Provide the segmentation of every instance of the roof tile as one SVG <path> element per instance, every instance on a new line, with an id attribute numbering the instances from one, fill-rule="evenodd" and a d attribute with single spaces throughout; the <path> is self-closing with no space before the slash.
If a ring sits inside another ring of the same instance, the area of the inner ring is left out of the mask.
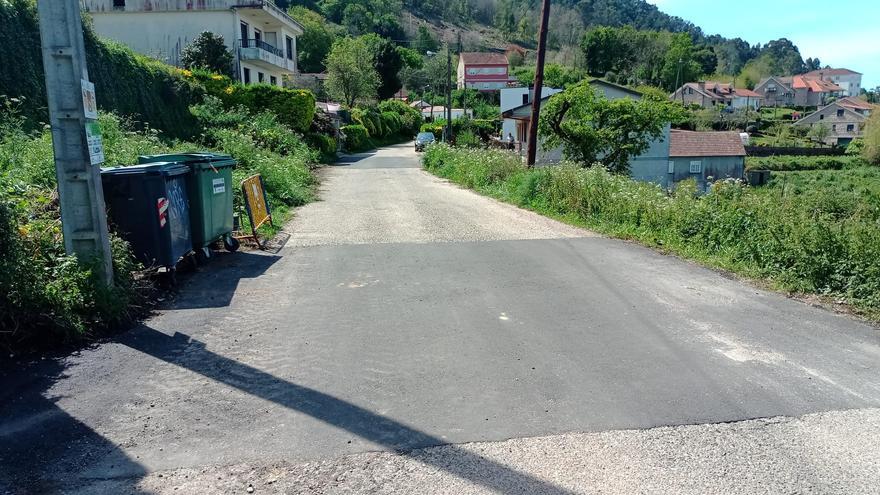
<path id="1" fill-rule="evenodd" d="M 672 130 L 670 134 L 670 157 L 698 157 L 721 156 L 745 156 L 746 154 L 739 132 L 700 132 L 676 130 Z"/>

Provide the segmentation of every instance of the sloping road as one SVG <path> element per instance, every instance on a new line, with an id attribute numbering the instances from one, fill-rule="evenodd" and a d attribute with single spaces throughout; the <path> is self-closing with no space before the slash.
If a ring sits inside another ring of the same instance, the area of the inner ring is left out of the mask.
<path id="1" fill-rule="evenodd" d="M 74 355 L 32 363 L 3 372 L 0 394 L 0 493 L 237 493 L 251 485 L 259 493 L 880 493 L 880 332 L 875 327 L 755 288 L 693 264 L 625 242 L 607 239 L 465 191 L 423 172 L 409 146 L 397 146 L 354 157 L 325 171 L 321 201 L 302 208 L 288 230 L 292 236 L 280 252 L 222 255 L 215 267 L 190 279 L 174 302 L 140 327 Z"/>

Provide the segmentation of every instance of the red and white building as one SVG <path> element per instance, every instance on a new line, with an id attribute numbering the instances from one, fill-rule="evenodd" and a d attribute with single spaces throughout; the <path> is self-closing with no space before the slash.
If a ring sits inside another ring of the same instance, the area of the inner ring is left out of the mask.
<path id="1" fill-rule="evenodd" d="M 511 79 L 509 72 L 509 65 L 507 56 L 503 53 L 481 52 L 464 52 L 460 54 L 457 73 L 457 89 L 476 89 L 480 91 L 497 91 L 508 86 Z"/>

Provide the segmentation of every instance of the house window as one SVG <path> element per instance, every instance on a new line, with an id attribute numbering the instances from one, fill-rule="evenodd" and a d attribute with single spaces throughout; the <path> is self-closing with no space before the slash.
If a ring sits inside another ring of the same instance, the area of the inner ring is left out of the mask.
<path id="1" fill-rule="evenodd" d="M 292 60 L 294 60 L 293 40 L 290 36 L 286 36 L 285 41 L 286 51 L 286 55 L 287 59 Z"/>
<path id="2" fill-rule="evenodd" d="M 668 163 L 668 173 L 673 175 L 675 167 L 675 162 L 670 160 Z"/>
<path id="3" fill-rule="evenodd" d="M 124 8 L 125 6 L 125 0 L 113 0 L 113 7 L 116 8 Z"/>
<path id="4" fill-rule="evenodd" d="M 842 109 L 838 109 L 837 112 L 837 117 L 843 117 L 844 115 L 844 110 Z"/>
<path id="5" fill-rule="evenodd" d="M 529 103 L 529 94 L 527 93 L 522 95 L 522 104 L 525 105 Z"/>
<path id="6" fill-rule="evenodd" d="M 690 163 L 689 172 L 693 174 L 702 172 L 702 163 L 699 159 L 695 161 L 690 161 Z"/>
<path id="7" fill-rule="evenodd" d="M 848 133 L 849 132 L 853 132 L 854 130 L 854 124 L 848 124 L 846 129 Z"/>
<path id="8" fill-rule="evenodd" d="M 262 42 L 262 32 L 258 29 L 254 28 L 254 38 L 258 44 L 261 40 Z"/>
<path id="9" fill-rule="evenodd" d="M 247 23 L 241 21 L 240 25 L 241 47 L 247 47 L 248 45 L 247 41 L 249 38 L 249 27 Z"/>
<path id="10" fill-rule="evenodd" d="M 824 114 L 820 114 L 819 117 L 820 120 L 824 120 L 825 119 L 825 115 Z"/>
<path id="11" fill-rule="evenodd" d="M 251 70 L 248 68 L 243 68 L 243 82 L 248 85 L 251 81 Z"/>
<path id="12" fill-rule="evenodd" d="M 270 84 L 274 86 L 277 86 L 277 78 L 274 76 L 270 76 Z"/>
<path id="13" fill-rule="evenodd" d="M 837 131 L 837 126 L 838 125 L 834 124 L 832 126 L 832 131 Z"/>
<path id="14" fill-rule="evenodd" d="M 258 83 L 263 83 L 264 81 L 264 75 L 262 72 L 258 72 L 257 77 L 258 75 Z"/>

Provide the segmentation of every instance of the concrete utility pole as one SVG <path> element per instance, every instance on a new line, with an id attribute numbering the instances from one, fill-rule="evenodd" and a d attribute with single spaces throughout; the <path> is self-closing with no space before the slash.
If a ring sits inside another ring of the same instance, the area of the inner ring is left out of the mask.
<path id="1" fill-rule="evenodd" d="M 93 121 L 97 116 L 94 98 L 94 87 L 88 80 L 79 0 L 38 0 L 38 9 L 43 61 L 61 213 L 62 229 L 66 251 L 85 262 L 98 262 L 97 273 L 105 284 L 110 284 L 113 278 L 112 261 L 99 165 L 104 159 L 99 135 Z"/>
<path id="2" fill-rule="evenodd" d="M 539 33 L 537 57 L 532 101 L 531 118 L 529 127 L 527 161 L 527 167 L 532 168 L 536 162 L 537 144 L 538 122 L 539 119 L 544 70 L 546 46 L 550 7 L 550 0 L 543 0 Z"/>
<path id="3" fill-rule="evenodd" d="M 452 93 L 451 70 L 451 50 L 450 45 L 447 41 L 447 74 L 446 78 L 447 86 L 447 116 L 446 131 L 445 133 L 447 142 L 451 141 L 452 137 Z"/>

